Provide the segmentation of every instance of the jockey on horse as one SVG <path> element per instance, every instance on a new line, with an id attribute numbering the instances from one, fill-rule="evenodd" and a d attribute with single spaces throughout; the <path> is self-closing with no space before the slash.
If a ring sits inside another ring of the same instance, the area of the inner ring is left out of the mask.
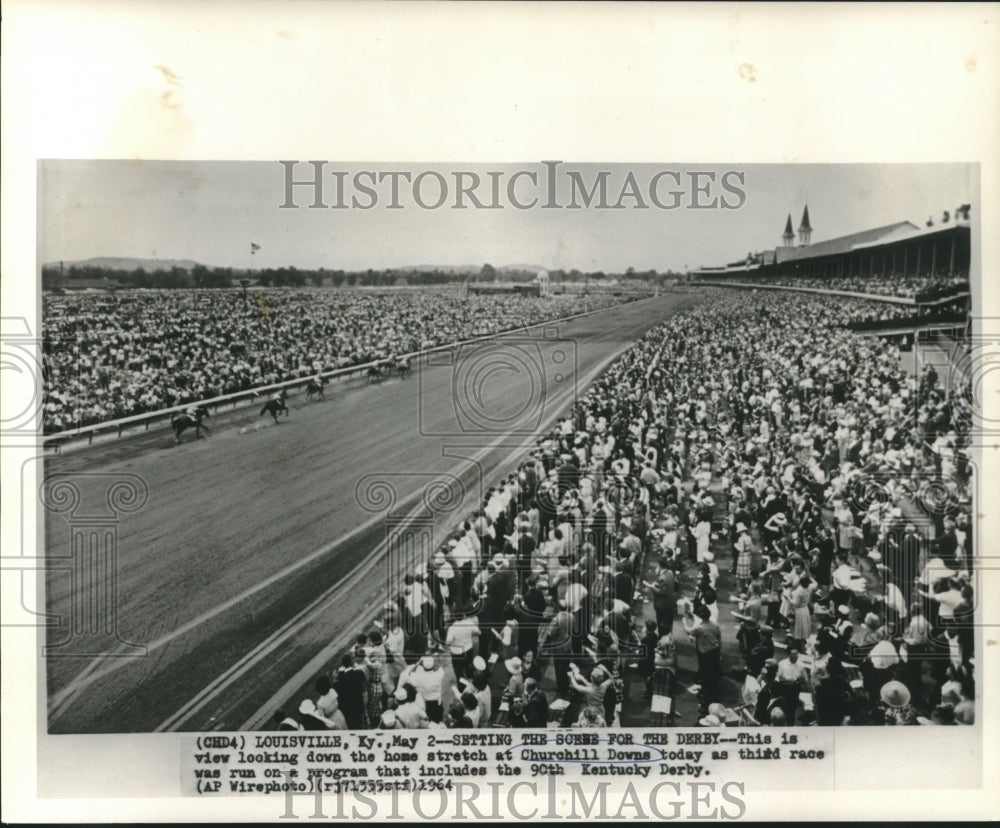
<path id="1" fill-rule="evenodd" d="M 287 392 L 284 388 L 279 391 L 273 392 L 268 400 L 261 409 L 259 417 L 269 412 L 277 425 L 278 423 L 278 413 L 283 411 L 287 418 L 289 412 L 286 404 Z"/>
<path id="2" fill-rule="evenodd" d="M 312 399 L 313 395 L 318 395 L 320 399 L 326 400 L 325 395 L 324 388 L 327 382 L 319 373 L 311 379 L 310 379 L 306 387 L 307 399 Z"/>
<path id="3" fill-rule="evenodd" d="M 212 431 L 203 423 L 203 419 L 210 416 L 207 407 L 200 405 L 191 405 L 178 416 L 172 417 L 171 423 L 175 436 L 175 442 L 179 442 L 180 434 L 189 427 L 195 427 L 197 438 L 201 438 L 201 429 L 203 428 L 207 431 Z"/>

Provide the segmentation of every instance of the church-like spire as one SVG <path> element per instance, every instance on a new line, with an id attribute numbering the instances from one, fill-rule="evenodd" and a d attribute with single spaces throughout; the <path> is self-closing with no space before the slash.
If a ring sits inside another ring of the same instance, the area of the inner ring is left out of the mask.
<path id="1" fill-rule="evenodd" d="M 809 218 L 808 205 L 805 205 L 799 229 L 799 239 L 800 245 L 809 245 L 812 229 Z"/>
<path id="2" fill-rule="evenodd" d="M 782 236 L 783 242 L 785 247 L 791 247 L 794 241 L 795 235 L 791 219 L 790 212 L 787 218 L 784 232 Z"/>

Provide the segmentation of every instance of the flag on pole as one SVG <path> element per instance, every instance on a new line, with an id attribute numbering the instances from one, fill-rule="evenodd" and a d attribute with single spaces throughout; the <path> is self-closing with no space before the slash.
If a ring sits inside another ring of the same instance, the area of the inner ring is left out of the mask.
<path id="1" fill-rule="evenodd" d="M 262 248 L 257 244 L 251 241 L 250 244 L 251 253 L 252 255 Z"/>

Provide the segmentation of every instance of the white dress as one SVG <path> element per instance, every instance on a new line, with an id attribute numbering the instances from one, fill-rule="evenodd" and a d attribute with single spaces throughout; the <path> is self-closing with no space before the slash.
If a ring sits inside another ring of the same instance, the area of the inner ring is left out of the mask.
<path id="1" fill-rule="evenodd" d="M 705 554 L 709 552 L 711 528 L 710 523 L 703 521 L 697 524 L 694 531 L 696 542 L 697 562 L 700 563 L 705 560 Z"/>

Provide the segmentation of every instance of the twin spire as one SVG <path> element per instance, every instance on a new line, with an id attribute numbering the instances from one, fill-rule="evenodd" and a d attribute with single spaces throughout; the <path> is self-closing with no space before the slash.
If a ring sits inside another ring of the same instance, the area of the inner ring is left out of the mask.
<path id="1" fill-rule="evenodd" d="M 807 246 L 810 242 L 812 229 L 809 218 L 808 207 L 806 204 L 803 212 L 802 217 L 798 231 L 799 237 L 799 246 Z M 784 232 L 782 236 L 784 247 L 793 247 L 795 238 L 790 212 L 787 218 Z"/>

